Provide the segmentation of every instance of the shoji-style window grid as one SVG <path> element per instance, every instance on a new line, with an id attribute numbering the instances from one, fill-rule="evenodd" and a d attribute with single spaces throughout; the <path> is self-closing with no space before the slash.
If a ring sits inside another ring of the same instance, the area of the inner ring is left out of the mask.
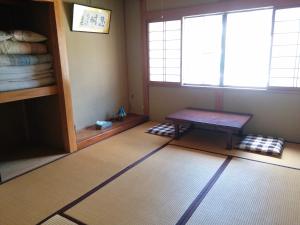
<path id="1" fill-rule="evenodd" d="M 300 74 L 299 70 L 300 66 L 300 8 L 291 8 L 289 9 L 279 9 L 275 11 L 274 30 L 273 34 L 272 53 L 270 72 L 269 87 L 287 87 L 300 88 Z"/>
<path id="2" fill-rule="evenodd" d="M 152 22 L 148 24 L 148 28 L 149 62 L 149 77 L 150 81 L 169 82 L 175 82 L 179 83 L 181 76 L 181 20 L 172 20 L 174 21 Z"/>
<path id="3" fill-rule="evenodd" d="M 180 20 L 148 23 L 149 67 L 149 81 L 182 83 L 182 85 L 227 87 L 268 88 L 300 88 L 300 7 L 281 9 L 266 8 L 233 12 L 226 12 L 218 14 L 210 14 L 188 17 L 184 17 Z"/>

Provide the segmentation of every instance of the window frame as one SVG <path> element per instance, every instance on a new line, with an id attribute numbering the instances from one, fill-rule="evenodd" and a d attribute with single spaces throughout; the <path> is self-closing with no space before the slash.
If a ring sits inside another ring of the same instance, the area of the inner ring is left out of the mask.
<path id="1" fill-rule="evenodd" d="M 294 8 L 300 7 L 300 4 L 282 5 L 279 4 L 279 6 L 271 5 L 258 7 L 244 8 L 231 10 L 227 10 L 216 12 L 206 12 L 208 13 L 200 12 L 199 14 L 195 13 L 183 15 L 176 15 L 172 16 L 171 14 L 165 17 L 161 15 L 158 19 L 154 18 L 147 19 L 145 20 L 146 30 L 146 46 L 147 58 L 145 59 L 147 64 L 147 76 L 148 86 L 165 87 L 188 88 L 221 89 L 227 90 L 228 89 L 244 90 L 263 91 L 269 91 L 293 93 L 300 93 L 300 87 L 279 87 L 269 86 L 270 80 L 270 74 L 272 58 L 273 40 L 273 35 L 275 23 L 275 18 L 276 10 Z M 224 85 L 225 52 L 226 30 L 227 17 L 228 13 L 243 12 L 259 10 L 263 10 L 265 9 L 272 9 L 271 32 L 270 46 L 269 67 L 267 77 L 268 75 L 268 81 L 266 87 L 254 87 L 236 86 Z M 182 57 L 183 35 L 183 17 L 204 16 L 208 15 L 222 15 L 223 30 L 222 35 L 222 46 L 220 58 L 220 81 L 219 85 L 208 85 L 186 84 L 182 84 Z M 161 22 L 172 21 L 174 20 L 181 20 L 181 38 L 180 53 L 181 57 L 180 60 L 180 81 L 178 82 L 150 81 L 149 48 L 149 23 L 156 22 Z"/>
<path id="2" fill-rule="evenodd" d="M 273 40 L 273 37 L 274 21 L 273 17 L 276 11 L 273 6 L 272 8 L 271 6 L 269 7 L 265 7 L 255 8 L 243 10 L 229 11 L 224 13 L 225 16 L 226 14 L 226 21 L 224 25 L 223 30 L 225 30 L 225 40 L 224 40 L 226 43 L 226 38 L 227 22 L 227 18 L 228 14 L 232 13 L 247 12 L 263 10 L 268 10 L 268 9 L 272 10 L 272 14 L 270 39 L 270 46 L 269 53 L 270 53 L 268 61 L 269 61 L 268 70 L 268 74 L 266 75 L 268 78 L 267 85 L 266 87 L 248 86 L 238 86 L 228 85 L 224 85 L 224 82 L 219 87 L 235 89 L 243 89 L 262 90 L 267 90 L 269 86 L 270 72 L 270 66 L 272 57 L 271 53 Z M 225 55 L 223 61 L 223 74 L 220 74 L 221 77 L 222 75 L 223 82 L 224 80 L 224 76 L 225 76 L 224 72 L 225 66 L 225 61 L 226 55 Z M 226 48 L 226 44 L 225 42 L 223 48 L 224 54 L 225 54 Z"/>
<path id="3" fill-rule="evenodd" d="M 182 34 L 183 34 L 182 30 L 182 26 L 183 24 L 182 19 L 173 18 L 175 19 L 163 20 L 165 19 L 150 20 L 146 22 L 146 33 L 147 33 L 146 37 L 146 41 L 147 63 L 147 78 L 148 84 L 152 86 L 155 85 L 167 86 L 174 87 L 182 86 L 180 85 L 182 82 Z M 180 20 L 181 25 L 180 30 L 180 54 L 180 65 L 179 69 L 180 69 L 179 79 L 180 77 L 179 82 L 160 81 L 151 81 L 150 78 L 150 58 L 149 33 L 149 24 L 151 23 L 162 22 L 173 21 L 177 21 L 175 20 Z"/>
<path id="4" fill-rule="evenodd" d="M 269 77 L 268 81 L 270 81 L 271 74 L 271 70 L 272 56 L 274 34 L 275 22 L 276 10 L 286 9 L 299 8 L 300 8 L 300 3 L 299 3 L 296 5 L 292 4 L 292 5 L 283 6 L 273 7 L 273 12 L 272 25 L 271 50 L 270 58 L 269 71 Z M 273 86 L 269 86 L 269 84 L 268 82 L 267 90 L 274 91 L 279 91 L 290 92 L 300 94 L 300 87 L 293 87 Z"/>
<path id="5" fill-rule="evenodd" d="M 222 58 L 225 54 L 225 49 L 223 45 L 223 39 L 224 38 L 225 41 L 225 36 L 223 37 L 224 33 L 224 12 L 220 12 L 216 13 L 212 13 L 197 15 L 191 15 L 182 17 L 181 22 L 182 20 L 182 31 L 183 29 L 183 21 L 184 17 L 189 18 L 197 17 L 214 16 L 221 15 L 222 17 L 222 29 L 221 46 L 220 65 L 219 64 L 220 74 L 220 82 L 222 81 L 223 83 L 223 80 L 221 72 Z M 216 88 L 221 88 L 224 87 L 220 85 L 220 83 L 218 85 L 209 84 L 203 85 L 205 84 L 183 84 L 182 81 L 182 75 L 183 71 L 182 66 L 182 57 L 181 60 L 181 72 L 180 77 L 181 75 L 181 81 L 180 85 L 183 87 L 189 86 L 190 87 L 197 87 Z M 181 45 L 183 48 L 183 35 L 182 33 Z M 223 69 L 223 71 L 222 74 L 224 71 Z"/>

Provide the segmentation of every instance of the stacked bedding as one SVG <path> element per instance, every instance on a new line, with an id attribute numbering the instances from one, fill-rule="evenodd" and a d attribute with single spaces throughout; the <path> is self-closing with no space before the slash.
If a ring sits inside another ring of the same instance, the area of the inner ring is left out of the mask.
<path id="1" fill-rule="evenodd" d="M 48 39 L 44 36 L 30 31 L 24 31 L 16 30 L 11 32 L 0 31 L 0 92 L 39 87 L 55 83 L 52 66 L 52 58 L 50 54 L 48 54 L 47 48 L 44 42 Z"/>

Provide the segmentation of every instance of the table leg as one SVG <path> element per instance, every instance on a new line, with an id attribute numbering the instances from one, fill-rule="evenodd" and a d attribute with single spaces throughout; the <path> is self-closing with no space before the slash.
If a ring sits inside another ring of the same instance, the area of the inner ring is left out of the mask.
<path id="1" fill-rule="evenodd" d="M 232 132 L 227 132 L 227 144 L 226 149 L 231 150 L 232 148 L 232 138 L 233 140 L 232 135 L 233 135 Z"/>
<path id="2" fill-rule="evenodd" d="M 179 124 L 174 123 L 176 124 L 174 124 L 175 132 L 175 139 L 179 139 L 180 135 L 179 130 Z"/>

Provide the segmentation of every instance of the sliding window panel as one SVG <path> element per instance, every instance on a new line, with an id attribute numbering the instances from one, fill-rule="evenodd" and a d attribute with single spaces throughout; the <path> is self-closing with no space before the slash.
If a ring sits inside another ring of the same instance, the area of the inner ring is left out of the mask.
<path id="1" fill-rule="evenodd" d="M 149 23 L 148 28 L 148 40 L 149 40 L 148 44 L 149 48 L 148 52 L 149 60 L 149 65 L 150 81 L 164 81 L 164 38 L 165 40 L 164 33 L 164 22 L 156 22 L 152 23 Z"/>
<path id="2" fill-rule="evenodd" d="M 273 37 L 272 56 L 270 72 L 270 78 L 269 87 L 285 87 L 300 88 L 300 70 L 299 72 L 300 65 L 300 8 L 290 8 L 288 9 L 282 9 L 276 10 L 275 17 L 274 30 Z"/>
<path id="3" fill-rule="evenodd" d="M 268 84 L 269 64 L 270 57 L 271 37 L 272 21 L 273 9 L 265 9 L 263 10 L 258 10 L 246 12 L 236 12 L 227 14 L 226 38 L 225 47 L 225 57 L 224 80 L 224 86 L 249 87 L 265 88 Z"/>
<path id="4" fill-rule="evenodd" d="M 168 21 L 165 23 L 166 35 L 165 50 L 166 66 L 165 70 L 166 80 L 168 82 L 180 82 L 180 78 L 181 60 L 180 62 L 181 56 L 181 22 L 180 20 L 177 20 L 173 21 Z"/>
<path id="5" fill-rule="evenodd" d="M 148 27 L 148 31 L 149 43 L 148 42 L 149 50 L 149 73 L 150 81 L 169 82 L 180 82 L 180 73 L 176 72 L 175 74 L 171 69 L 176 69 L 176 71 L 180 71 L 181 67 L 181 61 L 180 63 L 181 53 L 181 20 L 175 20 L 171 21 L 157 22 L 149 23 Z"/>
<path id="6" fill-rule="evenodd" d="M 182 58 L 182 83 L 186 85 L 219 85 L 220 81 L 221 46 L 222 38 L 222 15 L 213 15 L 209 16 L 187 17 L 183 18 L 183 35 Z"/>

